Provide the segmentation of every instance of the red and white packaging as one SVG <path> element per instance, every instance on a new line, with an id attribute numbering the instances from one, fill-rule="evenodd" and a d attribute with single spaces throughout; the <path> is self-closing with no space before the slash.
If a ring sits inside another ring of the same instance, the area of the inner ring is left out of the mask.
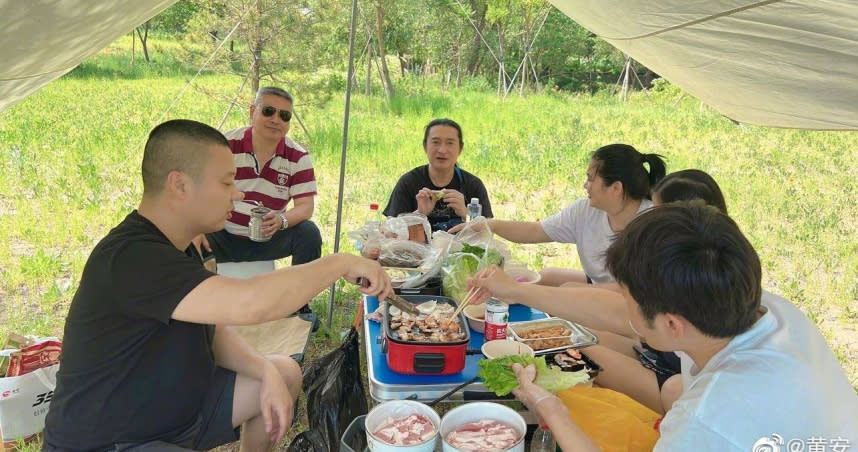
<path id="1" fill-rule="evenodd" d="M 20 376 L 31 372 L 37 369 L 49 366 L 58 363 L 62 345 L 61 341 L 55 340 L 46 340 L 26 347 L 10 355 L 10 361 L 6 376 L 11 377 Z"/>
<path id="2" fill-rule="evenodd" d="M 59 367 L 58 360 L 61 348 L 61 342 L 55 338 L 46 338 L 10 354 L 9 369 L 5 378 L 0 378 L 0 450 L 13 449 L 22 441 L 26 442 L 35 439 L 44 428 L 44 422 L 56 384 L 56 374 Z"/>

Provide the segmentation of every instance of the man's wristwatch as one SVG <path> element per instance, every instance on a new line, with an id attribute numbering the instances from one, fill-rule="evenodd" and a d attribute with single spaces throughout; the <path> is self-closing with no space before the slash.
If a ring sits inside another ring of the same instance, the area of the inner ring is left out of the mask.
<path id="1" fill-rule="evenodd" d="M 280 229 L 283 230 L 287 229 L 289 225 L 289 223 L 285 213 L 280 213 L 279 216 L 281 220 L 282 224 Z"/>

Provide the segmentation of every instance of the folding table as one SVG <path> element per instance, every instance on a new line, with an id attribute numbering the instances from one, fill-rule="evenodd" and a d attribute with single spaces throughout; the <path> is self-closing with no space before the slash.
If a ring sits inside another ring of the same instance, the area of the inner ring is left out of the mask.
<path id="1" fill-rule="evenodd" d="M 434 400 L 459 385 L 475 378 L 478 370 L 477 362 L 484 357 L 479 351 L 484 342 L 483 334 L 472 330 L 468 350 L 476 350 L 477 354 L 467 354 L 465 367 L 461 372 L 449 375 L 410 375 L 393 372 L 387 364 L 386 356 L 382 350 L 383 329 L 381 324 L 370 320 L 364 315 L 364 339 L 371 399 L 378 402 L 393 400 L 408 399 L 426 402 Z M 450 396 L 446 401 L 479 400 L 498 400 L 497 396 L 485 388 L 479 380 Z M 540 319 L 549 317 L 541 311 L 519 304 L 512 304 L 509 311 L 509 322 Z M 376 310 L 380 304 L 376 296 L 365 296 L 363 300 L 365 313 L 370 313 Z"/>

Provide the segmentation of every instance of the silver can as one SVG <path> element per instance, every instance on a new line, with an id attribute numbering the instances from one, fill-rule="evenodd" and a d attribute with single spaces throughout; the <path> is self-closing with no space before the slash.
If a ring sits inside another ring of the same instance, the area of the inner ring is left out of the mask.
<path id="1" fill-rule="evenodd" d="M 248 224 L 249 230 L 249 239 L 256 242 L 264 242 L 269 241 L 271 237 L 263 235 L 262 228 L 263 216 L 270 212 L 270 209 L 263 206 L 258 206 L 251 209 L 251 216 Z"/>

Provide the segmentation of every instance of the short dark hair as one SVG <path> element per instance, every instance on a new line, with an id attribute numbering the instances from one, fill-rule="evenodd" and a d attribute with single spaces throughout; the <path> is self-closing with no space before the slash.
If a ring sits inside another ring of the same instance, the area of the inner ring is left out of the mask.
<path id="1" fill-rule="evenodd" d="M 657 154 L 642 154 L 631 145 L 616 143 L 600 147 L 594 152 L 591 158 L 596 164 L 596 174 L 604 180 L 606 186 L 618 181 L 622 183 L 625 197 L 637 200 L 651 198 L 651 187 L 666 175 L 666 165 L 662 157 Z M 649 165 L 649 171 L 644 167 L 645 163 Z"/>
<path id="2" fill-rule="evenodd" d="M 635 300 L 650 326 L 656 315 L 666 313 L 681 315 L 703 333 L 711 337 L 728 338 L 741 334 L 754 324 L 761 299 L 761 265 L 758 255 L 733 220 L 713 207 L 698 201 L 672 203 L 651 209 L 635 218 L 617 237 L 606 253 L 606 267 Z"/>
<path id="3" fill-rule="evenodd" d="M 424 132 L 423 145 L 425 149 L 428 139 L 428 135 L 431 128 L 439 125 L 452 127 L 456 129 L 458 134 L 458 138 L 460 143 L 460 147 L 463 148 L 464 147 L 464 143 L 462 134 L 462 130 L 459 124 L 453 120 L 446 118 L 436 118 L 429 122 L 426 126 Z"/>
<path id="4" fill-rule="evenodd" d="M 687 169 L 670 173 L 658 182 L 652 190 L 653 194 L 657 194 L 662 202 L 667 203 L 699 199 L 719 209 L 724 214 L 728 214 L 725 198 L 717 182 L 706 172 L 696 169 Z"/>
<path id="5" fill-rule="evenodd" d="M 144 149 L 144 154 L 142 164 L 142 174 L 144 194 L 154 195 L 162 192 L 168 174 L 172 171 L 180 171 L 189 175 L 196 180 L 201 174 L 208 156 L 204 153 L 210 145 L 221 145 L 228 147 L 228 142 L 221 132 L 208 125 L 196 121 L 184 119 L 178 119 L 165 122 L 155 127 L 150 133 Z"/>
<path id="6" fill-rule="evenodd" d="M 254 100 L 254 105 L 258 106 L 262 96 L 267 95 L 273 95 L 281 97 L 287 100 L 294 105 L 294 99 L 292 95 L 287 91 L 283 89 L 276 87 L 270 86 L 266 86 L 268 87 L 263 87 L 258 90 Z"/>

